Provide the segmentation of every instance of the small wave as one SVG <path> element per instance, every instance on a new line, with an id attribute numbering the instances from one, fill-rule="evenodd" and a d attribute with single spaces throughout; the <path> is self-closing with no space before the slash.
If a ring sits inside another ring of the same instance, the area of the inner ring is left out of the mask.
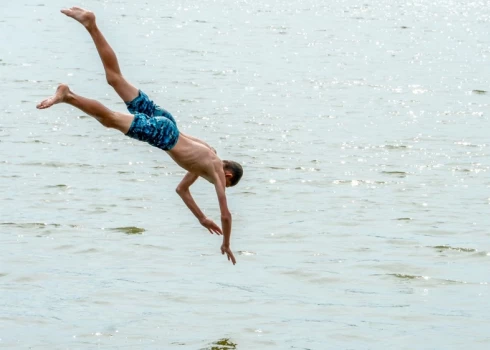
<path id="1" fill-rule="evenodd" d="M 93 166 L 89 164 L 79 163 L 71 163 L 51 162 L 29 162 L 25 163 L 18 164 L 20 165 L 27 166 L 44 167 L 65 168 L 72 168 L 89 167 L 93 167 Z M 102 167 L 104 166 L 100 166 L 98 167 Z"/>
<path id="2" fill-rule="evenodd" d="M 472 248 L 468 248 L 454 247 L 447 245 L 440 245 L 436 246 L 432 246 L 430 247 L 436 249 L 441 252 L 450 250 L 450 251 L 469 252 L 477 252 L 477 249 Z"/>
<path id="3" fill-rule="evenodd" d="M 64 244 L 66 245 L 62 245 L 54 248 L 56 250 L 64 250 L 73 248 L 75 246 L 68 244 Z"/>
<path id="4" fill-rule="evenodd" d="M 136 244 L 134 245 L 142 248 L 151 249 L 162 251 L 168 251 L 172 250 L 172 249 L 166 246 L 159 246 L 151 244 Z"/>
<path id="5" fill-rule="evenodd" d="M 62 224 L 50 223 L 41 223 L 37 222 L 31 223 L 19 223 L 7 222 L 5 223 L 0 223 L 0 226 L 3 226 L 21 228 L 28 229 L 33 228 L 37 228 L 56 227 L 60 227 L 61 225 Z"/>
<path id="6" fill-rule="evenodd" d="M 238 251 L 239 256 L 240 255 L 251 256 L 256 255 L 256 253 L 247 251 Z"/>
<path id="7" fill-rule="evenodd" d="M 353 186 L 357 186 L 362 184 L 371 185 L 383 185 L 387 183 L 386 181 L 368 180 L 335 180 L 331 182 L 336 185 L 338 185 L 347 184 Z"/>
<path id="8" fill-rule="evenodd" d="M 396 277 L 397 278 L 407 280 L 412 280 L 431 281 L 440 284 L 445 285 L 449 284 L 456 285 L 464 285 L 471 284 L 475 285 L 484 284 L 487 282 L 476 282 L 478 283 L 458 280 L 447 279 L 441 278 L 434 278 L 427 276 L 404 274 L 395 273 L 393 274 L 387 274 L 387 275 Z"/>
<path id="9" fill-rule="evenodd" d="M 402 171 L 381 171 L 382 174 L 390 175 L 391 176 L 402 177 L 406 177 L 407 175 L 407 173 Z"/>
<path id="10" fill-rule="evenodd" d="M 63 189 L 69 188 L 69 186 L 64 184 L 59 184 L 57 185 L 49 185 L 45 187 L 48 188 L 65 188 Z"/>
<path id="11" fill-rule="evenodd" d="M 74 254 L 83 254 L 94 253 L 98 252 L 98 249 L 94 248 L 88 248 L 90 249 L 86 249 L 79 251 L 78 251 Z"/>
<path id="12" fill-rule="evenodd" d="M 419 279 L 428 280 L 431 278 L 427 276 L 420 276 L 416 275 L 404 274 L 395 273 L 393 274 L 389 274 L 387 275 L 393 276 L 397 278 L 411 280 Z"/>

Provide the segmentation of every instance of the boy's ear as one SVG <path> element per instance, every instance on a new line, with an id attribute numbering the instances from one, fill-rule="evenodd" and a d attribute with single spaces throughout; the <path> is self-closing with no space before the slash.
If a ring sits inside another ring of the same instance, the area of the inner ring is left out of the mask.
<path id="1" fill-rule="evenodd" d="M 225 177 L 228 178 L 232 178 L 233 176 L 233 175 L 229 170 L 225 170 Z"/>

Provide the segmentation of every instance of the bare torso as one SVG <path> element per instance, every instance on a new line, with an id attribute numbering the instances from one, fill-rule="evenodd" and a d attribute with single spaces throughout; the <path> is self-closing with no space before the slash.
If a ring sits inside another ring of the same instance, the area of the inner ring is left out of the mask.
<path id="1" fill-rule="evenodd" d="M 167 152 L 174 161 L 180 166 L 186 170 L 199 176 L 214 184 L 215 184 L 217 178 L 224 176 L 222 161 L 208 145 L 203 142 L 198 141 L 194 138 L 184 134 L 185 133 L 180 133 L 177 143 L 171 150 Z"/>

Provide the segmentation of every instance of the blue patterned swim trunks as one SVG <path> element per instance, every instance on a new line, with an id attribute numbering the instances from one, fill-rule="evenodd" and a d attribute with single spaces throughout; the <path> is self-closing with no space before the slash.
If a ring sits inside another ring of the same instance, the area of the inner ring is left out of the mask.
<path id="1" fill-rule="evenodd" d="M 151 145 L 167 151 L 173 148 L 177 142 L 179 135 L 179 131 L 175 119 L 169 112 L 155 104 L 145 93 L 140 90 L 138 97 L 131 101 L 126 103 L 127 108 L 130 113 L 134 115 L 134 119 L 126 135 L 132 138 L 149 143 Z"/>

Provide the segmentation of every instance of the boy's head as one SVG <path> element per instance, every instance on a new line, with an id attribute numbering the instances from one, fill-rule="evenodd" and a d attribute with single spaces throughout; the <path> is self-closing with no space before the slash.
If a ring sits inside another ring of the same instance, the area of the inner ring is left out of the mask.
<path id="1" fill-rule="evenodd" d="M 223 160 L 223 169 L 225 173 L 226 181 L 226 187 L 232 187 L 236 185 L 240 180 L 243 174 L 243 170 L 242 166 L 238 163 L 233 161 L 227 160 Z"/>

